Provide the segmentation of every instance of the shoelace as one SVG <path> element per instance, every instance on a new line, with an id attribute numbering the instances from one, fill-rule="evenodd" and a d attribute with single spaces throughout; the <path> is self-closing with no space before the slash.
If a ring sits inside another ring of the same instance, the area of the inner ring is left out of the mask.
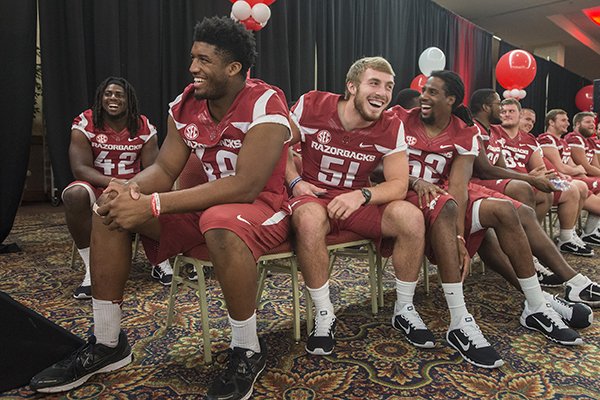
<path id="1" fill-rule="evenodd" d="M 554 275 L 555 274 L 548 269 L 542 264 L 538 261 L 538 259 L 534 257 L 533 259 L 534 263 L 534 266 L 535 270 L 543 275 L 548 276 Z"/>
<path id="2" fill-rule="evenodd" d="M 486 339 L 477 324 L 473 322 L 466 325 L 461 328 L 461 330 L 473 344 L 477 348 L 485 347 L 489 347 L 490 343 Z"/>
<path id="3" fill-rule="evenodd" d="M 225 354 L 225 358 L 221 363 L 228 363 L 226 370 L 218 378 L 224 383 L 228 382 L 233 375 L 240 374 L 244 376 L 250 376 L 252 372 L 252 366 L 248 358 L 243 357 L 242 353 L 235 351 L 231 348 L 218 352 L 216 358 L 219 359 L 222 354 Z M 240 368 L 240 364 L 243 364 L 243 368 Z"/>
<path id="4" fill-rule="evenodd" d="M 580 247 L 582 248 L 586 248 L 586 244 L 582 240 L 577 234 L 573 233 L 572 237 L 572 241 Z"/>
<path id="5" fill-rule="evenodd" d="M 427 329 L 427 327 L 422 319 L 416 310 L 412 310 L 405 313 L 401 314 L 415 329 Z"/>
<path id="6" fill-rule="evenodd" d="M 56 364 L 63 366 L 72 365 L 75 360 L 79 358 L 82 354 L 89 353 L 93 353 L 93 348 L 95 344 L 95 340 L 90 337 L 85 345 L 79 348 L 71 354 L 68 358 L 62 360 Z"/>
<path id="7" fill-rule="evenodd" d="M 562 318 L 557 311 L 556 311 L 551 307 L 547 306 L 542 312 L 552 323 L 558 327 L 558 329 L 566 329 L 567 327 Z"/>
<path id="8" fill-rule="evenodd" d="M 570 319 L 572 316 L 573 309 L 572 308 L 567 302 L 560 298 L 555 295 L 551 297 L 550 301 L 554 310 L 564 318 Z"/>
<path id="9" fill-rule="evenodd" d="M 318 315 L 315 319 L 314 336 L 329 336 L 333 322 L 335 317 L 328 315 L 322 317 Z"/>

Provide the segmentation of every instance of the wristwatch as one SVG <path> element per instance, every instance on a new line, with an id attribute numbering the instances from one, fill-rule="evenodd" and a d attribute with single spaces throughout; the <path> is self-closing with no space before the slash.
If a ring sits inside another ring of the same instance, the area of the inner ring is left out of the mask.
<path id="1" fill-rule="evenodd" d="M 372 195 L 370 190 L 366 188 L 362 188 L 361 191 L 362 194 L 365 199 L 364 203 L 361 205 L 366 205 L 370 202 Z"/>

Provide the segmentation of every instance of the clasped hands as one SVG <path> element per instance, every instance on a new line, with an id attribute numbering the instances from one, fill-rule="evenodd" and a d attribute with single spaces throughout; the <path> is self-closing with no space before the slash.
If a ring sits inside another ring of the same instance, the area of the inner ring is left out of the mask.
<path id="1" fill-rule="evenodd" d="M 355 190 L 338 195 L 332 199 L 327 206 L 327 211 L 329 218 L 336 219 L 345 220 L 365 202 L 365 199 L 360 190 Z M 295 185 L 292 193 L 294 197 L 298 197 L 304 195 L 315 197 L 321 196 L 327 193 L 327 189 L 320 188 L 314 185 L 302 180 Z"/>
<path id="2" fill-rule="evenodd" d="M 140 225 L 152 218 L 151 196 L 142 194 L 138 185 L 134 182 L 129 182 L 113 178 L 96 202 L 97 207 L 94 207 L 94 212 L 102 218 L 102 222 L 111 230 L 130 230 L 135 227 Z"/>

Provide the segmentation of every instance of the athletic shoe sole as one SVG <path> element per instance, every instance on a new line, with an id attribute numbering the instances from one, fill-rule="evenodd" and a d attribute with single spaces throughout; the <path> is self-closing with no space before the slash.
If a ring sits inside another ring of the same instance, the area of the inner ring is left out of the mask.
<path id="1" fill-rule="evenodd" d="M 524 319 L 520 318 L 520 322 L 522 326 L 529 329 L 540 333 L 546 337 L 548 339 L 554 342 L 558 343 L 562 345 L 571 346 L 582 345 L 584 341 L 580 338 L 578 338 L 571 342 L 562 341 L 552 337 L 545 331 L 543 329 L 539 329 L 535 327 L 527 325 L 527 323 Z"/>
<path id="2" fill-rule="evenodd" d="M 109 364 L 102 368 L 96 371 L 90 373 L 86 375 L 75 381 L 59 386 L 50 387 L 42 388 L 37 389 L 37 392 L 46 393 L 54 393 L 58 392 L 67 391 L 80 386 L 86 382 L 90 377 L 96 374 L 114 371 L 123 367 L 131 363 L 133 359 L 133 355 L 131 352 L 129 355 L 122 359 L 113 363 Z"/>
<path id="3" fill-rule="evenodd" d="M 481 368 L 492 369 L 498 368 L 504 365 L 504 361 L 502 359 L 498 360 L 492 365 L 486 365 L 480 364 L 472 360 L 468 357 L 456 346 L 447 338 L 447 343 L 459 353 L 462 357 L 464 359 L 471 364 Z"/>
<path id="4" fill-rule="evenodd" d="M 325 351 L 321 348 L 316 348 L 312 350 L 305 346 L 305 350 L 310 354 L 315 355 L 320 355 L 322 356 L 327 355 L 331 355 L 333 352 L 333 348 L 331 351 L 327 352 Z"/>

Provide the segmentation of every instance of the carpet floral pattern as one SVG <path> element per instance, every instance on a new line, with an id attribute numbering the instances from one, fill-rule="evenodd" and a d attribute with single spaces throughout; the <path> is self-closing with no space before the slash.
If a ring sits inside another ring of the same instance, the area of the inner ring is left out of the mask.
<path id="1" fill-rule="evenodd" d="M 600 322 L 580 332 L 586 344 L 573 348 L 561 347 L 520 326 L 518 319 L 522 309 L 523 297 L 494 273 L 476 268 L 465 284 L 465 295 L 468 307 L 488 339 L 507 363 L 498 370 L 483 370 L 465 362 L 444 340 L 449 318 L 441 288 L 432 274 L 431 295 L 426 295 L 422 284 L 418 285 L 415 303 L 422 317 L 436 337 L 437 345 L 435 349 L 421 350 L 409 345 L 390 324 L 395 296 L 391 266 L 387 268 L 385 279 L 385 305 L 375 317 L 371 314 L 366 260 L 341 256 L 336 262 L 332 278 L 332 294 L 338 315 L 337 346 L 332 356 L 310 356 L 304 351 L 305 329 L 300 343 L 293 342 L 291 332 L 291 289 L 289 277 L 277 274 L 269 278 L 258 314 L 259 333 L 265 338 L 268 348 L 267 368 L 255 385 L 253 399 L 284 399 L 295 400 L 330 399 L 600 399 Z M 199 311 L 195 295 L 188 289 L 178 295 L 174 327 L 165 330 L 168 290 L 152 280 L 148 264 L 141 250 L 137 254 L 126 290 L 123 324 L 133 348 L 135 359 L 129 366 L 113 373 L 96 375 L 87 384 L 70 392 L 43 397 L 75 399 L 190 399 L 203 398 L 209 384 L 221 369 L 219 352 L 227 348 L 230 333 L 224 303 L 218 283 L 212 279 L 208 279 L 211 350 L 216 360 L 211 366 L 203 364 Z M 79 261 L 74 269 L 69 266 L 71 243 L 61 212 L 33 215 L 18 215 L 10 238 L 22 247 L 22 253 L 0 255 L 0 290 L 73 333 L 85 338 L 91 331 L 91 303 L 73 299 L 71 294 L 82 278 L 82 267 Z M 591 259 L 568 257 L 573 266 L 593 279 L 600 280 L 597 256 Z M 0 395 L 2 399 L 39 398 L 27 386 Z"/>

